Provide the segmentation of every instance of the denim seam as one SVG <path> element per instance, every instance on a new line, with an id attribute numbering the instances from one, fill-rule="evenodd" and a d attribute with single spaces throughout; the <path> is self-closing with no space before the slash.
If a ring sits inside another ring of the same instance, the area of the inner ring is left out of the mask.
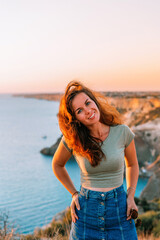
<path id="1" fill-rule="evenodd" d="M 117 193 L 115 189 L 115 198 L 116 202 L 117 214 L 118 218 L 119 226 L 121 232 L 122 240 L 124 240 L 123 228 L 122 228 L 120 219 L 119 208 L 118 204 Z"/>
<path id="2" fill-rule="evenodd" d="M 87 203 L 87 199 L 86 199 L 84 207 L 84 228 L 83 239 L 85 240 L 86 238 L 85 239 L 86 231 L 86 215 Z"/>

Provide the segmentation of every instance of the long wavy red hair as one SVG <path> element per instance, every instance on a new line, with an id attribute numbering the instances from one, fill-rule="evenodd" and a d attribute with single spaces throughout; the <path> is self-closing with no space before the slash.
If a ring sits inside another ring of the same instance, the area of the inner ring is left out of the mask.
<path id="1" fill-rule="evenodd" d="M 93 100 L 97 106 L 100 112 L 100 122 L 106 125 L 111 126 L 115 125 L 122 124 L 122 119 L 120 113 L 116 109 L 116 108 L 108 104 L 107 98 L 103 95 L 94 91 L 93 91 L 86 87 L 81 83 L 77 81 L 71 81 L 67 86 L 64 94 L 61 99 L 58 116 L 59 124 L 60 129 L 65 138 L 65 140 L 68 146 L 73 152 L 73 154 L 77 154 L 82 156 L 89 160 L 92 166 L 97 166 L 101 160 L 105 155 L 101 149 L 101 145 L 104 144 L 98 140 L 101 140 L 90 135 L 90 132 L 88 128 L 77 120 L 74 112 L 72 106 L 72 101 L 74 97 L 78 94 L 82 92 L 89 96 L 89 98 Z"/>

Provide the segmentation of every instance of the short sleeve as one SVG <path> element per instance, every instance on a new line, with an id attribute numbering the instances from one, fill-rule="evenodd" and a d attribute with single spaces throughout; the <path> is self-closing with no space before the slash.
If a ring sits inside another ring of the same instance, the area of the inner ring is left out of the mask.
<path id="1" fill-rule="evenodd" d="M 132 140 L 134 139 L 135 135 L 130 128 L 126 125 L 125 126 L 125 131 L 123 132 L 125 132 L 124 136 L 125 140 L 125 147 L 128 147 Z"/>
<path id="2" fill-rule="evenodd" d="M 64 136 L 62 136 L 62 141 L 67 150 L 72 154 L 72 149 L 69 148 L 65 140 Z"/>

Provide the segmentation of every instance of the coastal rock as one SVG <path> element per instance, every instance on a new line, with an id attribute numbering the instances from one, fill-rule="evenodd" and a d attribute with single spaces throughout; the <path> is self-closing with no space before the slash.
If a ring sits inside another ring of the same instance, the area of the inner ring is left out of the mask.
<path id="1" fill-rule="evenodd" d="M 40 152 L 45 155 L 52 156 L 53 156 L 59 144 L 62 137 L 62 136 L 58 138 L 55 144 L 54 143 L 51 147 L 43 148 Z"/>
<path id="2" fill-rule="evenodd" d="M 148 171 L 152 173 L 152 175 L 149 180 L 146 187 L 145 187 L 140 196 L 141 199 L 145 198 L 147 200 L 152 200 L 156 198 L 160 198 L 160 187 L 159 189 L 160 183 L 160 155 L 159 155 L 154 163 L 153 163 L 146 168 Z"/>
<path id="3" fill-rule="evenodd" d="M 57 140 L 55 144 L 54 144 L 50 147 L 43 148 L 40 152 L 41 152 L 41 154 L 49 156 L 52 156 L 52 158 L 54 154 L 57 149 L 58 146 L 61 140 L 62 136 L 62 134 Z M 74 156 L 72 155 L 70 159 L 71 160 L 75 160 Z"/>

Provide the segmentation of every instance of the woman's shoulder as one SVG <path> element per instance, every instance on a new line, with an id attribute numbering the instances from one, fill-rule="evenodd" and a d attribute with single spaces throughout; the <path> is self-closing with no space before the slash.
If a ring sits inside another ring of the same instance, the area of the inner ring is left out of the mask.
<path id="1" fill-rule="evenodd" d="M 117 132 L 122 132 L 124 133 L 130 131 L 132 130 L 125 124 L 119 124 L 111 126 L 114 131 Z"/>
<path id="2" fill-rule="evenodd" d="M 120 125 L 116 125 L 115 128 L 114 127 L 113 125 L 113 129 L 116 129 L 112 131 L 115 133 L 114 134 L 114 136 L 121 136 L 121 138 L 124 143 L 125 147 L 127 147 L 131 141 L 132 141 L 135 136 L 135 135 L 130 128 L 131 127 L 129 127 L 125 124 L 119 124 Z"/>
<path id="3" fill-rule="evenodd" d="M 116 125 L 110 126 L 116 129 L 122 129 L 120 130 L 124 129 L 129 128 L 126 124 L 118 124 Z"/>

